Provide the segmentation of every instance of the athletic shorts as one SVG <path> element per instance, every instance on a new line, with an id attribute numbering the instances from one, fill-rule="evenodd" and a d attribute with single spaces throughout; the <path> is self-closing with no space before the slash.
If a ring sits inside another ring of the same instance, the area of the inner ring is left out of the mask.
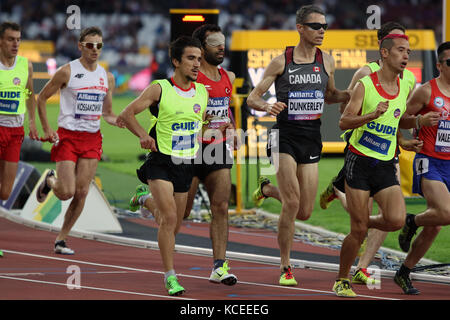
<path id="1" fill-rule="evenodd" d="M 338 174 L 335 178 L 333 182 L 333 186 L 337 188 L 340 192 L 345 193 L 345 175 L 346 177 L 345 170 L 345 162 L 343 166 L 341 169 Z M 399 159 L 396 155 L 393 160 L 395 165 L 399 162 Z"/>
<path id="2" fill-rule="evenodd" d="M 194 168 L 193 167 L 192 160 L 188 163 L 184 163 L 181 161 L 186 161 L 185 159 L 178 161 L 173 161 L 172 157 L 158 152 L 150 152 L 147 156 L 146 160 L 140 168 L 136 170 L 138 178 L 143 183 L 147 184 L 149 180 L 159 179 L 171 182 L 174 188 L 174 192 L 181 193 L 188 192 L 192 182 Z"/>
<path id="3" fill-rule="evenodd" d="M 370 191 L 370 196 L 372 196 L 384 189 L 396 185 L 400 185 L 396 175 L 396 168 L 394 159 L 387 161 L 380 160 L 370 157 L 358 155 L 349 150 L 347 153 L 345 161 L 345 178 L 347 183 L 351 188 Z"/>
<path id="4" fill-rule="evenodd" d="M 6 127 L 0 126 L 0 160 L 11 162 L 19 162 L 20 158 L 20 152 L 21 148 L 24 138 L 24 130 L 23 126 L 19 127 Z"/>
<path id="5" fill-rule="evenodd" d="M 100 130 L 94 133 L 83 131 L 73 131 L 62 128 L 58 128 L 57 132 L 60 140 L 52 146 L 51 153 L 51 161 L 57 162 L 64 161 L 72 161 L 76 163 L 79 158 L 95 159 L 100 160 L 102 153 L 102 136 Z"/>
<path id="6" fill-rule="evenodd" d="M 450 193 L 450 160 L 439 159 L 435 158 L 422 154 L 416 154 L 413 164 L 413 193 L 419 194 L 423 196 L 423 192 L 421 186 L 421 181 L 422 177 L 431 180 L 435 180 L 443 182 L 447 187 L 447 189 Z"/>
<path id="7" fill-rule="evenodd" d="M 202 182 L 211 172 L 223 169 L 231 169 L 234 161 L 233 152 L 231 145 L 227 143 L 209 144 L 205 144 L 201 144 L 196 158 L 194 162 L 194 176 L 198 177 Z"/>
<path id="8" fill-rule="evenodd" d="M 268 141 L 266 149 L 267 155 L 273 164 L 272 157 L 273 153 L 286 153 L 292 156 L 296 162 L 296 163 L 301 164 L 315 163 L 319 162 L 321 156 L 322 146 L 321 137 L 320 133 L 312 133 L 311 135 L 294 133 L 293 131 L 284 130 L 282 131 L 273 127 L 268 133 Z"/>

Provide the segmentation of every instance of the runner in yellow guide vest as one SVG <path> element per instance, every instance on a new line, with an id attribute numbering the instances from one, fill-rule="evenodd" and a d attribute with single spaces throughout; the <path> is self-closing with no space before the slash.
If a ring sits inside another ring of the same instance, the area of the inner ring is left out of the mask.
<path id="1" fill-rule="evenodd" d="M 21 39 L 21 33 L 19 24 L 11 22 L 3 22 L 0 26 L 0 200 L 7 200 L 11 193 L 14 183 L 20 157 L 20 151 L 24 136 L 24 130 L 23 126 L 26 110 L 28 114 L 30 139 L 38 139 L 38 134 L 35 123 L 35 117 L 36 101 L 34 96 L 32 76 L 32 64 L 27 58 L 17 55 Z"/>
<path id="2" fill-rule="evenodd" d="M 141 148 L 151 150 L 145 162 L 138 171 L 138 176 L 141 181 L 149 185 L 159 218 L 158 243 L 165 273 L 164 282 L 169 295 L 182 295 L 185 290 L 178 282 L 173 263 L 173 256 L 175 245 L 175 238 L 183 219 L 187 198 L 193 175 L 193 161 L 199 147 L 198 136 L 201 132 L 208 100 L 208 94 L 204 85 L 195 82 L 199 70 L 201 58 L 201 45 L 198 40 L 188 37 L 180 37 L 172 43 L 169 50 L 171 61 L 175 69 L 173 77 L 169 79 L 154 81 L 143 91 L 141 95 L 123 110 L 119 117 L 124 121 L 128 129 L 140 139 Z M 149 109 L 153 117 L 153 125 L 148 133 L 137 121 L 135 115 Z"/>

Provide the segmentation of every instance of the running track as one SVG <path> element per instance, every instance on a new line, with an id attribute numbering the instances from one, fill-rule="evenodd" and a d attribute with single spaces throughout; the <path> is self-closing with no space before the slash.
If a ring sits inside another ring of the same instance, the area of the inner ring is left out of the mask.
<path id="1" fill-rule="evenodd" d="M 73 256 L 54 255 L 52 246 L 56 233 L 32 228 L 0 217 L 0 248 L 4 253 L 4 257 L 0 259 L 0 300 L 193 300 L 226 301 L 238 303 L 243 300 L 257 302 L 273 300 L 347 300 L 335 296 L 331 290 L 336 274 L 335 272 L 309 269 L 295 269 L 294 273 L 299 284 L 297 287 L 284 287 L 277 285 L 279 274 L 278 266 L 271 263 L 256 263 L 247 261 L 229 260 L 233 273 L 237 275 L 239 280 L 237 285 L 231 287 L 210 283 L 208 279 L 211 269 L 211 257 L 180 253 L 175 253 L 175 266 L 180 282 L 188 291 L 181 297 L 169 297 L 163 285 L 163 275 L 159 252 L 155 250 L 115 244 L 69 236 L 68 242 L 77 254 Z M 420 296 L 408 296 L 403 294 L 390 278 L 384 278 L 380 289 L 369 290 L 366 286 L 353 286 L 360 300 L 450 300 L 450 284 L 415 281 L 414 285 L 422 292 Z M 277 248 L 276 235 L 271 231 L 230 228 L 229 242 L 239 242 L 244 245 L 266 246 L 273 249 Z M 208 226 L 204 224 L 195 224 L 184 222 L 178 239 L 184 235 L 193 235 L 208 241 Z M 334 258 L 338 257 L 339 251 L 315 247 L 296 242 L 293 251 L 317 253 Z M 133 223 L 143 225 L 151 230 L 155 226 L 151 220 L 131 219 Z M 69 287 L 78 284 L 74 279 L 73 269 L 79 271 L 79 289 Z"/>

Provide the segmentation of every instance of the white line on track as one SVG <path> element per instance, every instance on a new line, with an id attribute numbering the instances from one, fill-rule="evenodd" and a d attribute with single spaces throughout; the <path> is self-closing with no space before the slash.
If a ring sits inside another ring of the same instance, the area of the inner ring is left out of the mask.
<path id="1" fill-rule="evenodd" d="M 163 298 L 183 300 L 193 300 L 195 299 L 176 297 L 159 295 L 153 294 L 128 291 L 112 289 L 103 288 L 86 286 L 81 286 L 78 288 L 82 289 L 86 289 L 102 291 L 117 293 L 128 294 L 134 295 L 145 296 L 157 298 Z M 23 278 L 4 276 L 0 276 L 0 278 L 14 280 L 37 283 L 55 285 L 67 287 L 67 283 L 62 283 L 47 281 L 35 280 Z"/>
<path id="2" fill-rule="evenodd" d="M 75 263 L 119 269 L 131 271 L 135 271 L 159 274 L 164 274 L 164 272 L 160 271 L 136 268 L 123 266 L 104 264 L 85 261 L 56 257 L 41 255 L 3 249 L 3 252 L 39 258 Z M 239 279 L 238 283 L 241 284 L 274 288 L 298 291 L 302 291 L 329 294 L 334 294 L 334 291 L 326 291 L 314 289 L 309 289 L 294 287 L 290 287 L 275 285 L 252 282 L 240 281 Z M 99 288 L 89 287 L 85 287 L 88 289 L 92 289 L 108 291 L 113 291 L 123 293 L 128 293 L 132 294 L 153 296 L 158 297 L 184 299 L 179 297 L 161 296 L 142 293 L 137 293 L 126 291 Z M 385 300 L 398 300 L 400 299 L 358 294 L 358 297 Z M 201 279 L 203 280 L 207 280 L 210 278 L 193 275 L 178 273 L 177 276 L 181 277 Z M 43 281 L 34 280 L 1 276 L 0 278 L 8 278 L 27 281 L 34 281 L 43 283 L 48 283 Z M 62 285 L 66 286 L 66 284 L 47 282 L 53 284 Z"/>

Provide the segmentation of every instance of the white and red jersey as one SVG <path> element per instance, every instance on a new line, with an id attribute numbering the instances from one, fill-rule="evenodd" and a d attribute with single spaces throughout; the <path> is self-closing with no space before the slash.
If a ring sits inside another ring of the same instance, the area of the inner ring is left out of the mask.
<path id="1" fill-rule="evenodd" d="M 96 132 L 100 130 L 100 119 L 102 114 L 103 102 L 108 90 L 108 79 L 106 70 L 98 64 L 95 71 L 90 71 L 84 68 L 79 59 L 70 62 L 70 79 L 67 85 L 60 93 L 60 111 L 58 119 L 58 126 L 69 130 L 76 131 Z"/>
<path id="2" fill-rule="evenodd" d="M 431 88 L 431 96 L 428 103 L 419 113 L 423 115 L 431 111 L 438 112 L 440 113 L 440 119 L 437 125 L 431 127 L 423 126 L 419 131 L 419 139 L 424 142 L 423 147 L 420 153 L 424 154 L 431 157 L 441 159 L 450 160 L 450 97 L 445 96 L 440 90 L 435 79 L 429 81 Z"/>
<path id="3" fill-rule="evenodd" d="M 198 76 L 196 82 L 203 84 L 206 88 L 208 92 L 209 96 L 207 108 L 206 113 L 219 118 L 225 118 L 231 121 L 232 117 L 230 109 L 230 104 L 232 92 L 232 84 L 226 71 L 226 70 L 219 66 L 218 71 L 221 77 L 219 81 L 215 81 L 210 79 L 206 75 L 199 71 Z M 220 142 L 216 140 L 207 140 L 203 139 L 203 143 Z M 226 139 L 222 139 L 222 141 Z"/>

